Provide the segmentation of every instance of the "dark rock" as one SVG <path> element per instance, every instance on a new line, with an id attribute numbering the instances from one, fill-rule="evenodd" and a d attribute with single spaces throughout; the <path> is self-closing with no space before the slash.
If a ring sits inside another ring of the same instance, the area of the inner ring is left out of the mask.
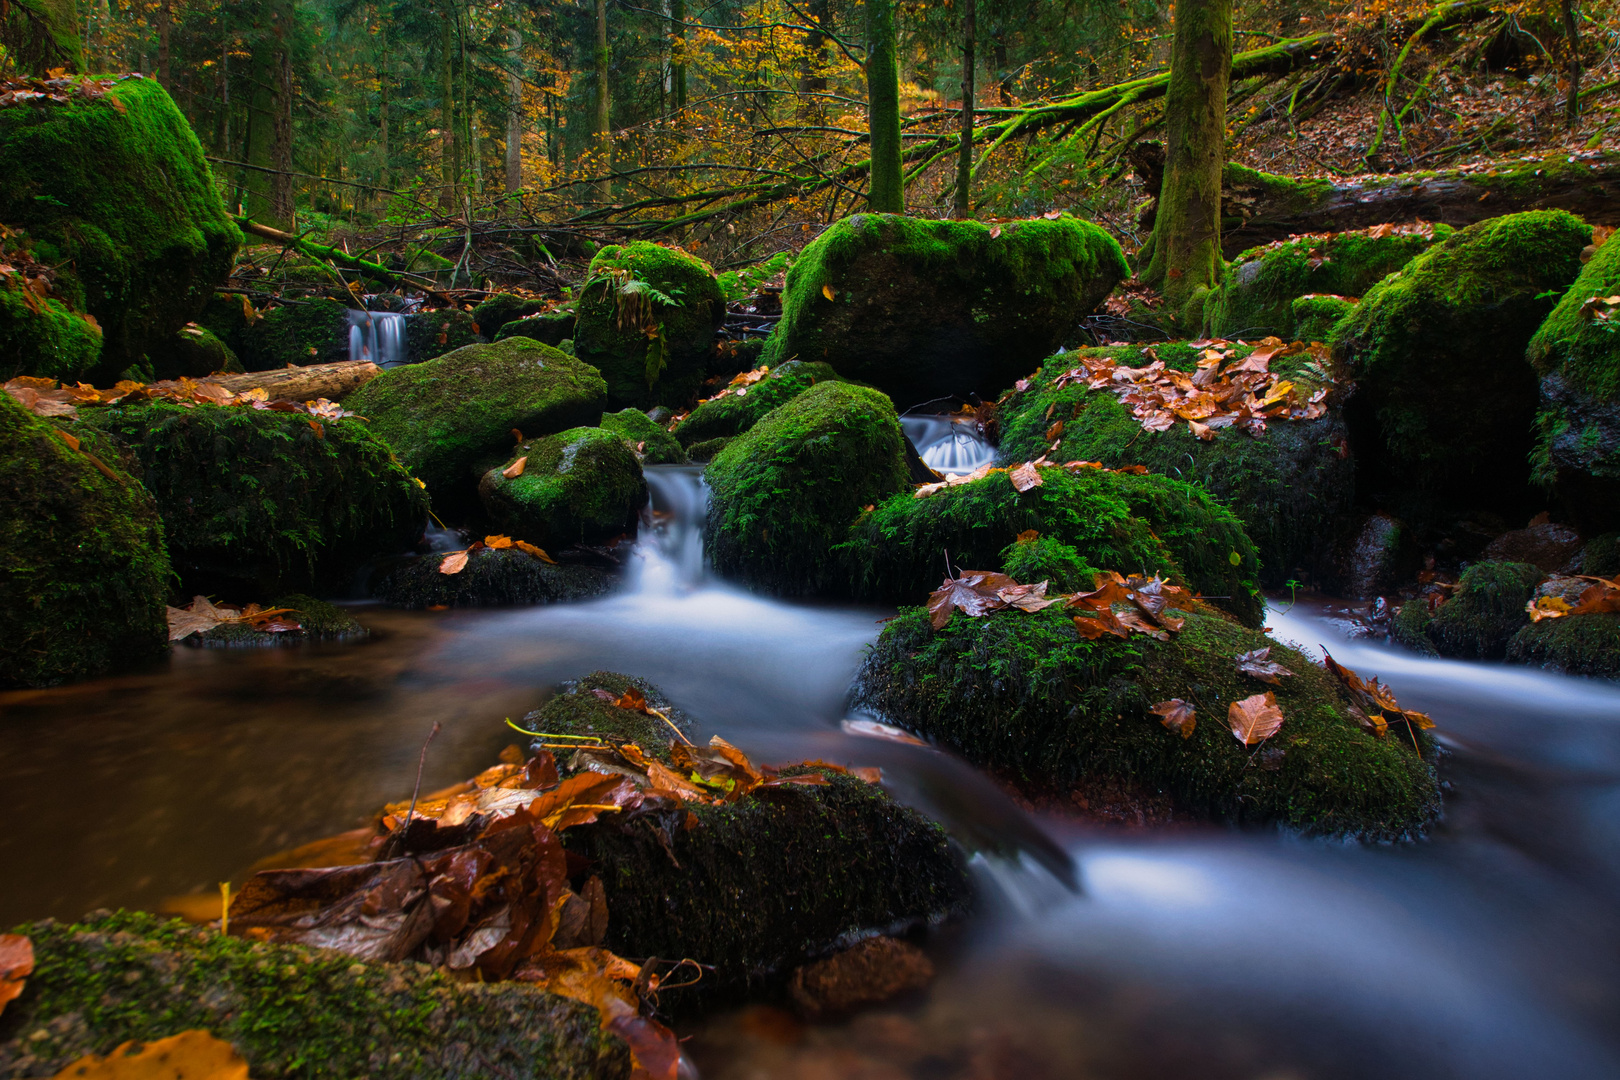
<path id="1" fill-rule="evenodd" d="M 1502 534 L 1485 547 L 1483 556 L 1486 560 L 1525 563 L 1533 564 L 1545 573 L 1551 573 L 1566 565 L 1582 547 L 1581 536 L 1573 529 L 1564 525 L 1544 523 Z"/>
<path id="2" fill-rule="evenodd" d="M 863 1007 L 883 1003 L 908 992 L 925 988 L 935 977 L 935 967 L 922 950 L 890 937 L 874 937 L 827 958 L 802 966 L 795 971 L 789 985 L 790 994 L 801 1015 L 812 1021 L 831 1019 L 847 1015 Z"/>

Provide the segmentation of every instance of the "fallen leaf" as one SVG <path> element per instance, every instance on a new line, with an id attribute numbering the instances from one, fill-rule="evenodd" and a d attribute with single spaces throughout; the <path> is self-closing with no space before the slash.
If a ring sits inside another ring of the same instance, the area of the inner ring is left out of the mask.
<path id="1" fill-rule="evenodd" d="M 1015 538 L 1019 542 L 1026 542 L 1035 540 L 1039 538 L 1040 534 L 1037 530 L 1031 529 L 1022 532 Z"/>
<path id="2" fill-rule="evenodd" d="M 193 1029 L 142 1045 L 132 1041 L 121 1044 L 104 1057 L 88 1055 L 71 1063 L 56 1074 L 56 1080 L 249 1080 L 248 1065 L 231 1044 L 202 1029 Z"/>
<path id="3" fill-rule="evenodd" d="M 484 542 L 485 546 L 491 549 L 499 550 L 514 547 L 514 541 L 509 536 L 501 535 L 485 536 Z"/>
<path id="4" fill-rule="evenodd" d="M 1538 622 L 1547 618 L 1558 618 L 1566 616 L 1573 610 L 1573 606 L 1561 597 L 1557 596 L 1542 596 L 1527 602 L 1526 611 L 1532 622 Z"/>
<path id="5" fill-rule="evenodd" d="M 526 455 L 518 458 L 514 461 L 502 471 L 502 476 L 507 479 L 516 479 L 523 474 L 528 459 Z"/>
<path id="6" fill-rule="evenodd" d="M 991 228 L 989 235 L 992 239 L 996 239 L 1000 237 L 1002 232 L 1000 225 L 996 225 Z"/>
<path id="7" fill-rule="evenodd" d="M 841 729 L 849 734 L 916 746 L 927 746 L 927 743 L 900 728 L 869 719 L 846 719 L 841 722 Z"/>
<path id="8" fill-rule="evenodd" d="M 448 554 L 442 560 L 439 566 L 439 573 L 447 575 L 453 575 L 461 572 L 467 567 L 469 552 L 464 550 Z"/>
<path id="9" fill-rule="evenodd" d="M 65 443 L 69 448 L 75 451 L 80 449 L 81 443 L 78 438 L 62 430 L 53 428 L 53 430 L 59 439 Z"/>
<path id="10" fill-rule="evenodd" d="M 1186 739 L 1193 734 L 1195 727 L 1195 709 L 1182 699 L 1171 699 L 1151 706 L 1149 712 L 1158 716 L 1164 727 Z"/>
<path id="11" fill-rule="evenodd" d="M 1275 734 L 1283 724 L 1284 719 L 1273 692 L 1269 691 L 1230 703 L 1228 715 L 1228 722 L 1235 737 L 1246 745 L 1254 745 Z"/>
<path id="12" fill-rule="evenodd" d="M 1034 465 L 1030 463 L 1024 463 L 1010 470 L 1008 474 L 1011 482 L 1015 489 L 1021 493 L 1043 485 L 1043 481 Z"/>
<path id="13" fill-rule="evenodd" d="M 0 934 L 0 1012 L 4 1011 L 7 1004 L 22 993 L 26 979 L 34 970 L 34 953 L 31 940 L 22 934 Z"/>
<path id="14" fill-rule="evenodd" d="M 519 540 L 513 542 L 514 547 L 548 564 L 556 565 L 556 561 L 546 552 L 542 549 L 525 541 Z"/>
<path id="15" fill-rule="evenodd" d="M 836 301 L 836 291 L 832 288 L 830 284 L 823 284 L 821 291 L 824 297 L 829 301 Z"/>
<path id="16" fill-rule="evenodd" d="M 1282 677 L 1292 677 L 1295 673 L 1278 663 L 1269 659 L 1271 647 L 1267 647 L 1240 654 L 1235 658 L 1237 670 L 1272 685 L 1280 685 Z"/>

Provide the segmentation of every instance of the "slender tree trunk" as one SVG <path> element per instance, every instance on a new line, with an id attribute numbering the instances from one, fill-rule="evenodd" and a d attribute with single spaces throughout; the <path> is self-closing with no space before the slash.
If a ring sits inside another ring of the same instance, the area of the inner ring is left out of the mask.
<path id="1" fill-rule="evenodd" d="M 271 213 L 276 222 L 285 222 L 288 229 L 296 228 L 293 176 L 293 142 L 292 123 L 293 79 L 290 50 L 286 38 L 290 31 L 290 9 L 280 19 L 279 34 L 281 47 L 277 56 L 277 83 L 276 87 L 277 107 L 275 116 L 274 145 L 275 167 L 278 171 L 271 178 Z"/>
<path id="2" fill-rule="evenodd" d="M 1013 103 L 1012 92 L 1013 74 L 1008 68 L 1009 61 L 1004 29 L 998 29 L 993 38 L 993 60 L 997 76 L 999 105 L 1009 108 Z"/>
<path id="3" fill-rule="evenodd" d="M 478 118 L 472 103 L 469 86 L 470 65 L 467 48 L 467 28 L 464 20 L 465 10 L 457 5 L 457 35 L 459 59 L 460 88 L 461 142 L 466 158 L 466 170 L 470 175 L 473 193 L 481 197 L 483 190 L 483 163 Z"/>
<path id="4" fill-rule="evenodd" d="M 606 0 L 595 0 L 595 52 L 594 61 L 596 81 L 594 129 L 599 157 L 598 167 L 605 176 L 611 172 L 613 155 L 609 91 L 609 58 Z M 611 199 L 612 189 L 611 179 L 605 178 L 598 183 L 599 197 L 605 201 Z"/>
<path id="5" fill-rule="evenodd" d="M 826 115 L 825 100 L 822 96 L 827 92 L 828 82 L 825 73 L 828 56 L 828 39 L 823 30 L 831 20 L 830 0 L 812 0 L 808 7 L 812 18 L 811 28 L 805 36 L 805 52 L 801 70 L 800 85 L 801 101 L 798 114 L 808 122 L 821 122 Z"/>
<path id="6" fill-rule="evenodd" d="M 446 10 L 443 15 L 440 46 L 441 72 L 442 149 L 441 160 L 442 185 L 439 206 L 442 211 L 452 210 L 458 205 L 457 188 L 460 171 L 455 103 L 454 58 L 455 54 L 455 29 L 453 12 Z"/>
<path id="7" fill-rule="evenodd" d="M 1566 123 L 1571 130 L 1578 129 L 1580 122 L 1580 105 L 1579 96 L 1582 71 L 1577 17 L 1575 0 L 1562 0 L 1562 15 L 1568 50 L 1568 68 L 1567 73 L 1568 87 L 1566 103 Z"/>
<path id="8" fill-rule="evenodd" d="M 63 67 L 74 73 L 85 71 L 83 42 L 75 0 L 10 0 L 0 6 L 0 43 L 11 62 L 25 72 L 43 76 L 51 68 Z"/>
<path id="9" fill-rule="evenodd" d="M 216 155 L 227 158 L 234 157 L 230 152 L 230 112 L 231 108 L 229 66 L 230 48 L 227 43 L 220 48 L 220 60 L 216 75 L 216 107 L 213 144 Z"/>
<path id="10" fill-rule="evenodd" d="M 158 54 L 158 82 L 173 95 L 174 89 L 171 72 L 171 41 L 172 13 L 168 0 L 163 1 L 155 13 L 159 39 Z"/>
<path id="11" fill-rule="evenodd" d="M 1226 129 L 1226 103 L 1232 44 L 1231 0 L 1180 0 L 1175 9 L 1170 78 L 1165 97 L 1167 128 L 1166 165 L 1148 263 L 1141 279 L 1160 288 L 1172 310 L 1179 310 L 1196 289 L 1214 287 L 1223 271 L 1220 236 L 1221 185 Z"/>
<path id="12" fill-rule="evenodd" d="M 522 38 L 519 31 L 511 28 L 508 32 L 508 57 L 509 61 L 507 127 L 505 154 L 505 190 L 509 195 L 522 189 L 522 184 L 523 86 L 519 73 L 521 61 Z"/>
<path id="13" fill-rule="evenodd" d="M 379 134 L 380 178 L 379 187 L 392 188 L 390 137 L 390 108 L 391 54 L 385 41 L 382 67 L 379 73 L 379 87 L 380 91 L 379 112 L 380 129 Z"/>
<path id="14" fill-rule="evenodd" d="M 244 161 L 257 168 L 242 170 L 240 185 L 244 192 L 243 208 L 247 217 L 278 229 L 289 230 L 294 226 L 290 215 L 291 176 L 278 175 L 277 170 L 290 171 L 290 100 L 283 90 L 284 61 L 288 60 L 283 43 L 284 24 L 281 11 L 273 9 L 268 16 L 270 24 L 257 27 L 250 42 L 251 64 L 249 72 L 250 91 L 247 108 Z"/>
<path id="15" fill-rule="evenodd" d="M 897 43 L 893 0 L 866 0 L 867 52 L 866 79 L 868 86 L 871 162 L 869 204 L 872 211 L 903 214 L 905 210 L 901 153 Z"/>
<path id="16" fill-rule="evenodd" d="M 671 45 L 671 75 L 673 107 L 676 112 L 684 110 L 687 104 L 686 21 L 686 9 L 685 0 L 670 0 L 669 4 L 672 40 Z"/>
<path id="17" fill-rule="evenodd" d="M 953 213 L 956 218 L 963 219 L 971 217 L 971 201 L 975 99 L 975 44 L 977 0 L 958 0 L 963 4 L 962 23 L 963 56 L 962 63 L 962 115 L 957 177 Z"/>

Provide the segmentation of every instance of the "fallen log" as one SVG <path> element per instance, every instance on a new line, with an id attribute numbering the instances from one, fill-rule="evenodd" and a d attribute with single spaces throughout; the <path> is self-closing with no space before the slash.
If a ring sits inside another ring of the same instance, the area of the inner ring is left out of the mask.
<path id="1" fill-rule="evenodd" d="M 417 287 L 432 292 L 438 288 L 436 281 L 422 275 L 393 271 L 378 263 L 352 256 L 336 248 L 315 243 L 293 234 L 243 217 L 234 217 L 234 222 L 243 231 L 277 243 L 348 271 L 392 285 Z"/>
<path id="2" fill-rule="evenodd" d="M 359 388 L 380 373 L 380 369 L 371 361 L 345 361 L 339 362 L 254 372 L 244 374 L 211 376 L 207 381 L 217 383 L 236 394 L 262 387 L 273 400 L 304 401 L 322 398 L 337 400 Z"/>

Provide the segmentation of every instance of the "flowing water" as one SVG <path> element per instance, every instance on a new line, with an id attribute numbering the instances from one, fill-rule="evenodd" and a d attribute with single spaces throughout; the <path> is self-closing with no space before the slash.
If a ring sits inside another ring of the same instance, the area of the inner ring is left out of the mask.
<path id="1" fill-rule="evenodd" d="M 250 650 L 183 649 L 151 669 L 77 686 L 0 694 L 0 790 L 7 794 L 11 822 L 0 833 L 0 925 L 114 905 L 155 906 L 173 894 L 208 893 L 265 855 L 358 824 L 383 801 L 409 796 L 422 737 L 441 719 L 423 783 L 443 786 L 483 768 L 513 736 L 500 721 L 539 705 L 557 682 L 602 667 L 646 676 L 714 730 L 767 762 L 813 757 L 882 767 L 889 790 L 944 822 L 970 851 L 984 894 L 980 912 L 930 945 L 942 974 L 927 994 L 838 1024 L 806 1028 L 765 1007 L 713 1018 L 687 1046 L 704 1077 L 1058 1078 L 1614 1078 L 1620 1064 L 1620 687 L 1497 666 L 1428 660 L 1348 635 L 1349 624 L 1325 606 L 1274 607 L 1273 633 L 1387 680 L 1405 703 L 1431 712 L 1446 746 L 1447 818 L 1423 843 L 1371 847 L 1209 827 L 1160 832 L 1095 828 L 1023 812 L 974 770 L 943 753 L 850 736 L 841 729 L 848 683 L 886 611 L 763 600 L 705 576 L 699 531 L 704 491 L 696 468 L 649 468 L 654 503 L 623 592 L 586 604 L 476 612 L 407 613 L 357 607 L 375 638 L 360 645 Z"/>
<path id="2" fill-rule="evenodd" d="M 393 367 L 405 362 L 405 321 L 408 316 L 402 313 L 357 310 L 351 309 L 349 313 L 349 357 L 351 361 L 368 360 L 383 368 Z"/>
<path id="3" fill-rule="evenodd" d="M 972 420 L 935 415 L 912 415 L 901 418 L 902 428 L 917 450 L 924 463 L 942 474 L 965 474 L 994 461 L 996 451 L 978 435 Z"/>

